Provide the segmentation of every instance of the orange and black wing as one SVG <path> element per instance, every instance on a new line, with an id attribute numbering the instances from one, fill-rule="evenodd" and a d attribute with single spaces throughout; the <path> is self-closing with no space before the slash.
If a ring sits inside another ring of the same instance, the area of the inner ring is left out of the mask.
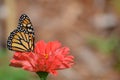
<path id="1" fill-rule="evenodd" d="M 34 50 L 34 31 L 32 27 L 32 25 L 29 18 L 27 18 L 28 16 L 24 14 L 24 15 L 21 16 L 19 21 L 19 25 L 18 25 L 17 29 L 15 29 L 12 33 L 11 31 L 9 38 L 8 36 L 7 46 L 9 50 L 15 51 L 26 52 L 30 52 Z M 25 20 L 28 19 L 28 21 Z M 24 17 L 25 16 L 27 17 Z"/>
<path id="2" fill-rule="evenodd" d="M 29 17 L 25 14 L 22 14 L 20 17 L 19 21 L 18 26 L 17 28 L 23 30 L 24 31 L 28 31 L 26 32 L 30 33 L 34 35 L 34 31 L 32 25 L 32 24 Z"/>

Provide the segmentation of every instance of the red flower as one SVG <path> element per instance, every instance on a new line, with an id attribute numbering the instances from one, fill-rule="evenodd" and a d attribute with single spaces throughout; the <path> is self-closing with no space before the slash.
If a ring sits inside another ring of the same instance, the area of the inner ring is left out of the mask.
<path id="1" fill-rule="evenodd" d="M 44 41 L 40 41 L 36 43 L 34 50 L 34 52 L 15 52 L 13 59 L 14 58 L 13 60 L 12 58 L 10 65 L 16 67 L 20 67 L 26 70 L 34 72 L 40 72 L 40 71 L 44 72 L 48 72 L 53 74 L 57 74 L 56 70 L 64 69 L 66 68 L 70 68 L 72 66 L 74 57 L 70 55 L 69 54 L 69 48 L 67 47 L 61 47 L 61 43 L 57 41 L 50 42 L 46 43 Z"/>

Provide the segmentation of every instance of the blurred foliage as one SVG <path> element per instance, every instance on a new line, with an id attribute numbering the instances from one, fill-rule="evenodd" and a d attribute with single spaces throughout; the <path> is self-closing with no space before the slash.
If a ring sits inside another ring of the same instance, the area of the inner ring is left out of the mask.
<path id="1" fill-rule="evenodd" d="M 98 37 L 91 37 L 88 39 L 88 43 L 92 46 L 94 47 L 103 53 L 105 53 L 109 54 L 114 51 L 117 46 L 119 46 L 119 39 L 116 37 L 112 36 L 112 37 L 106 39 Z"/>
<path id="2" fill-rule="evenodd" d="M 0 79 L 3 80 L 29 80 L 29 74 L 26 72 L 22 70 L 16 70 L 11 67 L 10 67 L 7 65 L 5 66 L 0 67 Z"/>
<path id="3" fill-rule="evenodd" d="M 1 57 L 6 56 L 6 50 L 4 49 L 0 49 L 0 58 L 3 58 Z"/>
<path id="4" fill-rule="evenodd" d="M 31 74 L 30 75 L 31 72 L 26 71 L 19 68 L 17 68 L 9 66 L 9 62 L 10 60 L 9 55 L 8 55 L 6 50 L 5 49 L 1 49 L 0 52 L 0 80 L 39 80 L 38 76 L 37 78 L 36 76 L 38 75 L 34 76 Z"/>
<path id="5" fill-rule="evenodd" d="M 106 39 L 107 38 L 103 38 L 94 36 L 95 37 L 91 36 L 93 37 L 89 37 L 87 42 L 88 42 L 89 45 L 101 52 L 112 56 L 114 59 L 114 63 L 116 64 L 113 65 L 116 70 L 120 72 L 120 39 L 114 36 L 112 36 Z"/>
<path id="6" fill-rule="evenodd" d="M 111 0 L 111 3 L 119 14 L 120 14 L 120 0 Z"/>

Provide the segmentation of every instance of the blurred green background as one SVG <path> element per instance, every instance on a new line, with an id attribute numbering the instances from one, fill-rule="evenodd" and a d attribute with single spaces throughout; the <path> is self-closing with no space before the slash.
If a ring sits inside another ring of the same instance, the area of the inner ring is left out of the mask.
<path id="1" fill-rule="evenodd" d="M 21 69 L 19 69 L 12 67 L 9 66 L 10 56 L 11 55 L 8 55 L 5 49 L 1 49 L 0 52 L 0 79 L 3 80 L 39 80 L 39 77 L 34 73 L 30 74 L 30 73 Z"/>
<path id="2" fill-rule="evenodd" d="M 120 26 L 120 22 L 119 24 L 120 18 L 120 0 L 0 0 L 0 80 L 39 80 L 38 76 L 35 73 L 22 70 L 22 69 L 9 66 L 10 60 L 12 59 L 13 53 L 13 52 L 8 50 L 6 47 L 6 42 L 10 32 L 17 28 L 19 16 L 24 13 L 28 15 L 30 18 L 32 22 L 35 32 L 35 43 L 39 40 L 45 40 L 46 42 L 49 41 L 57 40 L 61 41 L 64 46 L 66 46 L 70 47 L 71 53 L 71 54 L 75 56 L 75 63 L 73 67 L 69 69 L 58 71 L 58 75 L 56 76 L 50 75 L 48 76 L 48 80 L 120 80 Z"/>

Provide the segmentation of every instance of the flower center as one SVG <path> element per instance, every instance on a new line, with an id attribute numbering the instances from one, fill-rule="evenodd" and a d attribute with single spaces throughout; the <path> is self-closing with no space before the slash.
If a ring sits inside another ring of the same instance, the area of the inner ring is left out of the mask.
<path id="1" fill-rule="evenodd" d="M 48 57 L 48 54 L 44 54 L 44 56 L 47 60 Z"/>

